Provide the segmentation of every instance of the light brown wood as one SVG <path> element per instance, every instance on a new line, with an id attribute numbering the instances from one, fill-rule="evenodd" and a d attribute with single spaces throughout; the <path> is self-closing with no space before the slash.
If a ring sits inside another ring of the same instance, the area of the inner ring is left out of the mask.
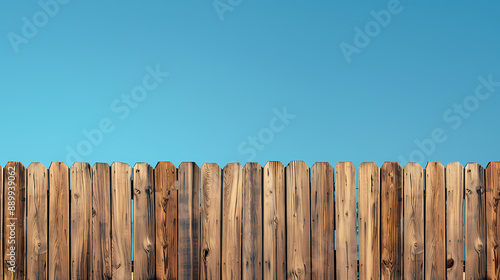
<path id="1" fill-rule="evenodd" d="M 93 269 L 92 273 L 94 279 L 109 279 L 112 277 L 111 260 L 111 204 L 111 185 L 110 178 L 111 178 L 109 165 L 105 163 L 96 163 L 92 169 L 93 208 L 92 215 L 92 246 L 93 258 L 92 265 Z"/>
<path id="2" fill-rule="evenodd" d="M 224 167 L 223 173 L 222 214 L 223 212 L 222 223 L 222 271 L 221 275 L 223 280 L 241 279 L 241 234 L 242 228 L 243 182 L 243 167 L 238 163 L 231 163 Z"/>
<path id="3" fill-rule="evenodd" d="M 49 247 L 48 262 L 48 279 L 70 279 L 70 249 L 69 236 L 70 232 L 69 225 L 69 201 L 70 203 L 69 194 L 69 169 L 63 162 L 53 162 L 49 169 L 49 229 L 48 234 L 49 238 L 48 249 Z"/>
<path id="4" fill-rule="evenodd" d="M 311 262 L 310 239 L 310 193 L 309 168 L 304 161 L 291 161 L 285 170 L 286 178 L 286 211 L 287 233 L 287 279 L 311 279 Z"/>
<path id="5" fill-rule="evenodd" d="M 132 241 L 131 237 L 132 233 L 131 225 L 131 195 L 132 191 L 131 178 L 131 168 L 128 164 L 115 162 L 111 167 L 111 201 L 112 237 L 112 278 L 125 280 L 133 278 L 131 269 L 132 261 Z"/>
<path id="6" fill-rule="evenodd" d="M 155 265 L 155 222 L 153 171 L 152 167 L 146 163 L 137 163 L 134 167 L 133 174 L 134 204 L 134 268 L 133 279 L 154 279 L 156 270 Z"/>
<path id="7" fill-rule="evenodd" d="M 343 162 L 337 164 L 335 168 L 335 187 L 336 239 L 336 274 L 339 279 L 357 279 L 357 235 L 352 233 L 356 232 L 356 177 L 355 168 L 353 164 L 349 162 Z"/>
<path id="8" fill-rule="evenodd" d="M 358 203 L 359 229 L 359 275 L 360 279 L 380 279 L 380 168 L 374 163 L 363 163 L 358 167 L 359 185 L 359 199 Z"/>
<path id="9" fill-rule="evenodd" d="M 155 215 L 156 221 L 156 278 L 161 280 L 172 279 L 177 279 L 177 168 L 170 162 L 159 162 L 155 168 L 155 207 L 156 211 Z"/>
<path id="10" fill-rule="evenodd" d="M 33 163 L 28 167 L 27 188 L 27 237 L 27 266 L 27 279 L 47 279 L 47 249 L 48 237 L 47 233 L 48 229 L 48 198 L 47 194 L 48 184 L 48 175 L 47 168 L 40 163 Z M 1 174 L 1 166 L 0 171 Z"/>
<path id="11" fill-rule="evenodd" d="M 263 229 L 264 233 L 263 238 L 264 246 L 263 250 L 264 266 L 264 279 L 286 279 L 286 237 L 285 222 L 286 218 L 285 211 L 285 182 L 284 167 L 281 162 L 273 161 L 266 164 L 263 170 L 263 211 L 264 215 L 263 222 Z"/>
<path id="12" fill-rule="evenodd" d="M 445 279 L 447 274 L 446 266 L 446 247 L 445 226 L 446 222 L 445 217 L 445 197 L 446 193 L 445 186 L 445 169 L 443 165 L 437 162 L 428 162 L 426 169 L 426 188 L 425 231 L 425 275 L 426 279 Z"/>
<path id="13" fill-rule="evenodd" d="M 403 249 L 402 245 L 403 239 L 402 233 L 403 203 L 403 170 L 397 162 L 385 162 L 381 169 L 381 258 L 381 279 L 401 279 L 403 271 Z"/>
<path id="14" fill-rule="evenodd" d="M 500 217 L 500 204 L 498 203 L 500 200 L 500 162 L 490 162 L 487 167 L 486 172 L 486 220 L 487 242 L 487 254 L 486 258 L 487 266 L 487 279 L 500 279 L 500 223 L 499 225 Z"/>
<path id="15" fill-rule="evenodd" d="M 447 215 L 446 219 L 447 253 L 447 275 L 448 279 L 458 279 L 463 277 L 463 260 L 464 232 L 463 227 L 464 225 L 463 218 L 464 182 L 464 168 L 458 161 L 453 163 L 449 163 L 446 168 L 446 190 L 447 194 L 446 211 Z"/>
<path id="16" fill-rule="evenodd" d="M 335 216 L 334 193 L 334 178 L 333 167 L 327 162 L 315 163 L 311 169 L 311 256 L 312 260 L 311 265 L 311 275 L 312 279 L 335 279 L 335 245 L 334 234 Z"/>
<path id="17" fill-rule="evenodd" d="M 468 163 L 465 168 L 465 234 L 466 238 L 465 243 L 465 257 L 466 261 L 465 274 L 466 279 L 485 279 L 486 275 L 486 223 L 485 179 L 485 175 L 483 167 L 476 163 Z"/>

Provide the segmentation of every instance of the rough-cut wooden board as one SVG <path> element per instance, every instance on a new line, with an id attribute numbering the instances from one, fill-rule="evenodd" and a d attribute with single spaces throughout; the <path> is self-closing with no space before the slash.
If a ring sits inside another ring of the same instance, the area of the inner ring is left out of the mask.
<path id="1" fill-rule="evenodd" d="M 500 203 L 499 205 L 500 197 L 500 162 L 490 162 L 487 167 L 486 172 L 486 220 L 487 242 L 487 279 L 500 279 Z"/>
<path id="2" fill-rule="evenodd" d="M 446 220 L 447 252 L 447 279 L 458 279 L 463 277 L 463 247 L 464 243 L 463 218 L 464 180 L 464 168 L 458 161 L 453 163 L 449 163 L 446 168 L 446 187 L 447 195 L 446 210 L 447 216 Z"/>
<path id="3" fill-rule="evenodd" d="M 359 199 L 358 203 L 359 229 L 359 273 L 360 279 L 380 279 L 380 168 L 374 163 L 363 163 L 358 167 L 359 185 Z"/>
<path id="4" fill-rule="evenodd" d="M 466 262 L 465 273 L 466 279 L 485 279 L 486 275 L 486 223 L 485 179 L 485 175 L 483 167 L 476 163 L 469 163 L 465 168 L 465 234 L 466 238 L 465 243 L 465 256 Z"/>
<path id="5" fill-rule="evenodd" d="M 128 164 L 115 162 L 111 167 L 111 204 L 112 208 L 111 212 L 112 222 L 112 279 L 122 279 L 126 280 L 132 278 L 131 266 L 132 262 L 131 255 L 132 257 L 132 241 L 131 237 L 132 233 L 131 226 L 131 195 L 132 191 L 131 180 L 131 168 Z"/>
<path id="6" fill-rule="evenodd" d="M 199 279 L 199 264 L 200 247 L 199 243 L 200 237 L 200 169 L 195 163 L 189 162 L 180 164 L 178 172 L 179 185 L 178 190 L 178 219 L 179 223 L 178 234 L 178 275 L 179 279 Z"/>
<path id="7" fill-rule="evenodd" d="M 90 166 L 88 163 L 75 163 L 71 168 L 70 180 L 71 184 L 70 211 L 70 241 L 71 247 L 70 251 L 71 255 L 71 279 L 87 279 L 92 278 L 92 215 L 92 182 Z"/>
<path id="8" fill-rule="evenodd" d="M 134 271 L 133 275 L 134 279 L 154 279 L 156 270 L 155 265 L 155 217 L 154 200 L 153 169 L 148 163 L 137 163 L 134 167 L 133 174 L 134 204 Z"/>
<path id="9" fill-rule="evenodd" d="M 201 225 L 201 234 L 200 277 L 202 279 L 220 279 L 221 263 L 221 196 L 222 192 L 221 187 L 222 182 L 221 169 L 216 163 L 205 163 L 201 168 Z"/>
<path id="10" fill-rule="evenodd" d="M 27 188 L 27 201 L 28 205 L 27 222 L 27 270 L 26 279 L 47 279 L 47 249 L 48 237 L 47 233 L 48 229 L 48 199 L 47 195 L 48 183 L 48 175 L 47 168 L 40 163 L 33 163 L 28 167 Z M 1 166 L 0 171 L 1 174 Z"/>
<path id="11" fill-rule="evenodd" d="M 64 163 L 58 162 L 53 162 L 49 169 L 49 229 L 48 233 L 49 237 L 48 250 L 48 279 L 70 279 L 70 269 L 69 216 L 69 179 L 69 169 Z"/>
<path id="12" fill-rule="evenodd" d="M 263 186 L 264 190 L 263 199 L 263 228 L 264 234 L 263 238 L 264 246 L 263 250 L 264 258 L 264 279 L 286 279 L 286 252 L 285 207 L 285 188 L 284 167 L 281 162 L 273 161 L 266 164 L 263 170 Z"/>
<path id="13" fill-rule="evenodd" d="M 2 166 L 0 166 L 0 237 L 3 236 L 4 213 L 3 208 L 3 202 L 4 194 L 3 196 L 4 190 L 3 186 L 4 176 L 4 171 Z M 0 249 L 0 264 L 3 264 L 3 253 Z M 2 270 L 0 273 L 0 280 L 3 280 L 3 267 L 2 265 Z M 3 247 L 3 240 L 1 246 Z"/>
<path id="14" fill-rule="evenodd" d="M 3 257 L 4 261 L 3 268 L 3 279 L 24 279 L 25 275 L 25 230 L 25 201 L 26 179 L 26 170 L 22 163 L 18 162 L 9 162 L 4 169 L 4 190 L 3 195 L 4 199 L 3 220 Z M 15 253 L 15 260 L 12 266 L 8 263 L 13 259 L 8 253 Z M 9 270 L 9 267 L 13 267 L 13 271 Z M 9 200 L 9 194 L 13 199 Z M 8 180 L 10 176 L 13 180 Z"/>
<path id="15" fill-rule="evenodd" d="M 357 220 L 356 213 L 356 177 L 355 168 L 353 164 L 349 162 L 341 162 L 336 165 L 335 170 L 335 191 L 336 235 L 336 262 L 336 274 L 339 279 L 357 279 L 357 249 L 356 224 Z"/>
<path id="16" fill-rule="evenodd" d="M 402 245 L 403 239 L 402 233 L 403 189 L 403 170 L 397 162 L 385 162 L 381 169 L 381 258 L 381 279 L 401 279 L 403 272 L 403 249 Z"/>
<path id="17" fill-rule="evenodd" d="M 424 279 L 424 251 L 425 247 L 424 238 L 425 231 L 424 192 L 424 169 L 417 163 L 408 163 L 404 169 L 404 229 L 404 276 L 409 279 Z"/>
<path id="18" fill-rule="evenodd" d="M 155 168 L 155 206 L 156 212 L 155 216 L 156 220 L 156 277 L 161 280 L 172 279 L 177 279 L 177 168 L 170 162 L 159 162 Z"/>
<path id="19" fill-rule="evenodd" d="M 445 169 L 443 165 L 437 162 L 429 162 L 425 170 L 426 176 L 426 188 L 425 231 L 425 279 L 445 279 L 447 274 L 446 255 L 446 247 L 445 226 L 446 222 L 445 217 L 445 197 L 446 193 L 445 186 Z"/>
<path id="20" fill-rule="evenodd" d="M 223 169 L 223 178 L 222 211 L 223 215 L 222 220 L 222 273 L 221 278 L 224 280 L 241 279 L 241 241 L 243 193 L 243 169 L 239 163 L 230 163 Z"/>
<path id="21" fill-rule="evenodd" d="M 93 182 L 92 186 L 93 190 L 92 219 L 92 245 L 93 259 L 92 263 L 93 269 L 93 279 L 110 279 L 112 274 L 111 267 L 111 197 L 110 168 L 108 164 L 104 163 L 96 163 L 92 169 L 92 174 Z"/>
<path id="22" fill-rule="evenodd" d="M 262 167 L 257 163 L 248 163 L 244 166 L 243 173 L 243 217 L 242 240 L 242 279 L 261 279 L 263 276 L 262 254 L 263 246 L 262 206 Z"/>
<path id="23" fill-rule="evenodd" d="M 285 170 L 286 184 L 286 207 L 287 237 L 287 279 L 311 279 L 311 262 L 310 239 L 310 191 L 309 168 L 304 161 L 291 161 Z"/>
<path id="24" fill-rule="evenodd" d="M 334 233 L 335 217 L 334 194 L 334 178 L 333 167 L 327 162 L 315 163 L 311 169 L 311 253 L 312 262 L 311 265 L 311 275 L 312 279 L 335 279 L 335 246 Z"/>

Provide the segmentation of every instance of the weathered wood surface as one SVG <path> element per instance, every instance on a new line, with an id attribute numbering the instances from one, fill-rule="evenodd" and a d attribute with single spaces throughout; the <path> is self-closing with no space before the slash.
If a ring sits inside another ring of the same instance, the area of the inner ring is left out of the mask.
<path id="1" fill-rule="evenodd" d="M 447 275 L 448 279 L 458 279 L 463 277 L 463 266 L 464 226 L 463 217 L 464 183 L 464 168 L 458 161 L 453 163 L 449 163 L 446 168 L 446 189 L 447 195 L 446 208 L 447 218 L 446 216 L 447 256 L 446 264 L 447 266 Z"/>
<path id="2" fill-rule="evenodd" d="M 487 274 L 487 279 L 500 279 L 500 202 L 500 162 L 490 162 L 486 170 L 486 220 L 487 242 L 487 254 L 486 258 Z"/>

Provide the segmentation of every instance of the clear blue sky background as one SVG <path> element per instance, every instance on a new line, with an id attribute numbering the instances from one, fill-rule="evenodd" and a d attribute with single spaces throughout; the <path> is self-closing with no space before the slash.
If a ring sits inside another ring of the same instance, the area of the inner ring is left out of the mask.
<path id="1" fill-rule="evenodd" d="M 380 165 L 385 161 L 439 161 L 445 164 L 453 161 L 486 163 L 500 160 L 500 86 L 486 86 L 478 80 L 480 76 L 500 82 L 500 16 L 500 1 L 435 1 L 431 3 L 416 0 L 393 3 L 389 1 L 220 1 L 216 10 L 212 1 L 72 1 L 43 8 L 37 1 L 5 0 L 0 5 L 0 116 L 2 120 L 0 165 L 10 161 L 22 161 L 25 165 L 37 161 L 49 166 L 51 161 L 66 161 L 69 165 L 77 158 L 91 163 L 120 161 L 132 164 L 142 161 L 155 165 L 157 161 L 171 161 L 177 165 L 184 161 L 215 162 L 222 166 L 233 161 L 248 162 L 304 160 L 310 165 L 317 161 L 352 161 L 357 165 L 364 161 L 373 161 Z M 168 77 L 147 80 L 151 89 L 127 104 L 122 98 L 140 93 L 148 67 L 169 73 Z M 275 116 L 285 108 L 290 116 L 285 122 Z M 345 56 L 340 45 L 350 45 L 351 55 Z M 102 121 L 107 129 L 96 134 Z M 93 143 L 84 135 L 85 130 L 92 134 Z M 460 113 L 456 106 L 465 103 L 464 112 Z M 433 132 L 441 135 L 431 141 Z M 475 96 L 477 87 L 481 99 Z M 378 15 L 380 23 L 374 24 Z"/>

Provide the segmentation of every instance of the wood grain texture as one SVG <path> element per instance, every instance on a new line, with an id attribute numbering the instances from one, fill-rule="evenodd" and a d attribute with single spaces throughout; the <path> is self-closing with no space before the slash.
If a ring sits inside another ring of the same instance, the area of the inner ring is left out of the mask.
<path id="1" fill-rule="evenodd" d="M 47 168 L 40 163 L 33 163 L 28 167 L 27 188 L 27 242 L 26 246 L 27 256 L 27 270 L 26 279 L 47 279 L 47 270 L 48 218 L 48 173 Z"/>
<path id="2" fill-rule="evenodd" d="M 286 279 L 286 227 L 285 222 L 286 218 L 285 211 L 285 182 L 284 165 L 280 162 L 273 161 L 267 163 L 263 169 L 263 233 L 264 231 L 263 239 L 264 249 L 263 247 L 264 268 L 263 266 L 264 279 Z"/>
<path id="3" fill-rule="evenodd" d="M 155 216 L 154 201 L 153 169 L 148 163 L 137 163 L 134 167 L 133 174 L 134 204 L 134 268 L 133 279 L 154 279 L 156 270 L 155 265 Z"/>
<path id="4" fill-rule="evenodd" d="M 200 279 L 220 279 L 221 265 L 221 217 L 221 196 L 222 192 L 221 188 L 222 182 L 221 169 L 216 163 L 205 163 L 201 168 L 201 220 L 200 265 Z"/>
<path id="5" fill-rule="evenodd" d="M 111 279 L 112 275 L 111 246 L 112 241 L 111 238 L 111 195 L 110 168 L 108 164 L 104 163 L 96 163 L 92 169 L 92 186 L 93 192 L 92 215 L 92 248 L 93 256 L 92 261 L 93 275 L 93 279 Z"/>
<path id="6" fill-rule="evenodd" d="M 179 222 L 178 235 L 178 275 L 179 279 L 199 279 L 199 268 L 200 264 L 199 260 L 200 250 L 200 168 L 194 163 L 190 162 L 186 162 L 179 165 L 178 176 L 179 181 L 178 194 L 178 218 Z"/>
<path id="7" fill-rule="evenodd" d="M 425 229 L 425 209 L 424 205 L 425 200 L 424 193 L 424 169 L 417 163 L 408 163 L 404 169 L 404 229 L 404 261 L 403 265 L 405 278 L 412 279 L 424 279 L 424 253 L 425 245 L 424 241 Z"/>
<path id="8" fill-rule="evenodd" d="M 131 238 L 132 234 L 131 213 L 132 215 L 131 202 L 132 191 L 131 176 L 131 168 L 128 164 L 115 162 L 111 167 L 111 199 L 112 239 L 112 267 L 112 279 L 121 279 L 126 280 L 132 278 L 132 240 Z"/>
<path id="9" fill-rule="evenodd" d="M 359 198 L 358 205 L 359 227 L 359 275 L 360 279 L 380 279 L 380 191 L 380 168 L 374 163 L 363 163 L 358 167 L 359 185 Z"/>
<path id="10" fill-rule="evenodd" d="M 403 238 L 402 234 L 403 204 L 403 170 L 397 162 L 385 162 L 381 169 L 381 259 L 381 279 L 401 279 L 403 271 Z"/>
<path id="11" fill-rule="evenodd" d="M 286 211 L 287 233 L 287 279 L 311 279 L 311 262 L 310 239 L 310 194 L 309 167 L 302 161 L 291 161 L 285 170 L 286 186 Z"/>
<path id="12" fill-rule="evenodd" d="M 242 279 L 261 279 L 263 276 L 263 266 L 262 262 L 263 254 L 263 247 L 262 202 L 262 195 L 263 191 L 262 184 L 262 167 L 257 163 L 247 163 L 243 169 L 243 216 L 242 239 Z"/>
<path id="13" fill-rule="evenodd" d="M 335 168 L 335 188 L 336 238 L 337 246 L 336 255 L 336 274 L 338 279 L 357 279 L 357 241 L 355 233 L 356 231 L 356 179 L 355 168 L 353 164 L 349 162 L 343 162 L 337 164 Z"/>
<path id="14" fill-rule="evenodd" d="M 70 199 L 69 198 L 69 184 L 70 180 L 69 175 L 69 169 L 63 162 L 53 162 L 49 169 L 49 223 L 50 227 L 48 232 L 49 238 L 48 249 L 49 247 L 48 262 L 48 279 L 70 279 L 70 251 L 69 206 Z"/>
<path id="15" fill-rule="evenodd" d="M 224 167 L 223 172 L 222 215 L 222 269 L 221 278 L 224 280 L 241 279 L 241 237 L 242 225 L 243 185 L 243 167 L 238 163 L 231 163 Z"/>
<path id="16" fill-rule="evenodd" d="M 465 251 L 465 258 L 467 262 L 465 268 L 465 275 L 466 279 L 486 279 L 486 273 L 486 200 L 485 175 L 483 167 L 476 163 L 468 163 L 465 168 Z"/>
<path id="17" fill-rule="evenodd" d="M 5 166 L 4 183 L 4 189 L 3 196 L 4 200 L 3 217 L 4 221 L 3 228 L 3 257 L 4 261 L 3 268 L 3 279 L 24 279 L 25 275 L 25 260 L 26 256 L 25 251 L 25 202 L 26 180 L 26 170 L 22 163 L 18 162 L 10 162 Z M 14 261 L 11 257 L 15 257 Z M 15 254 L 13 256 L 8 254 Z"/>
<path id="18" fill-rule="evenodd" d="M 156 211 L 155 215 L 156 221 L 156 278 L 162 280 L 173 279 L 177 279 L 177 168 L 170 162 L 159 162 L 155 168 L 155 207 Z"/>
<path id="19" fill-rule="evenodd" d="M 500 162 L 490 162 L 487 167 L 486 172 L 486 220 L 487 242 L 487 279 L 500 279 L 500 203 L 499 205 L 500 197 Z"/>
<path id="20" fill-rule="evenodd" d="M 2 166 L 0 166 L 0 225 L 0 237 L 3 237 L 4 231 L 3 232 L 4 216 L 3 206 L 4 204 L 4 184 L 3 186 L 4 178 L 4 170 Z M 3 249 L 4 248 L 0 249 L 0 264 L 3 264 Z M 2 267 L 2 271 L 0 274 L 0 280 L 3 280 L 3 265 Z M 3 239 L 2 242 L 2 246 L 0 247 L 3 247 Z"/>
<path id="21" fill-rule="evenodd" d="M 463 208 L 464 192 L 464 168 L 458 161 L 453 163 L 449 163 L 446 168 L 446 189 L 447 195 L 446 210 L 447 216 L 446 220 L 447 252 L 447 275 L 448 279 L 458 279 L 463 277 L 463 260 L 464 232 L 463 228 L 464 224 Z"/>
<path id="22" fill-rule="evenodd" d="M 446 222 L 445 217 L 445 207 L 446 203 L 445 198 L 446 193 L 445 186 L 445 169 L 443 165 L 437 162 L 429 162 L 425 170 L 426 176 L 426 187 L 425 230 L 425 275 L 426 279 L 445 279 L 447 274 L 446 255 L 446 245 L 445 226 Z"/>
<path id="23" fill-rule="evenodd" d="M 312 279 L 335 279 L 335 241 L 334 237 L 335 217 L 334 192 L 334 178 L 333 167 L 327 162 L 315 163 L 311 169 L 311 256 L 312 260 L 311 265 L 311 275 Z"/>

